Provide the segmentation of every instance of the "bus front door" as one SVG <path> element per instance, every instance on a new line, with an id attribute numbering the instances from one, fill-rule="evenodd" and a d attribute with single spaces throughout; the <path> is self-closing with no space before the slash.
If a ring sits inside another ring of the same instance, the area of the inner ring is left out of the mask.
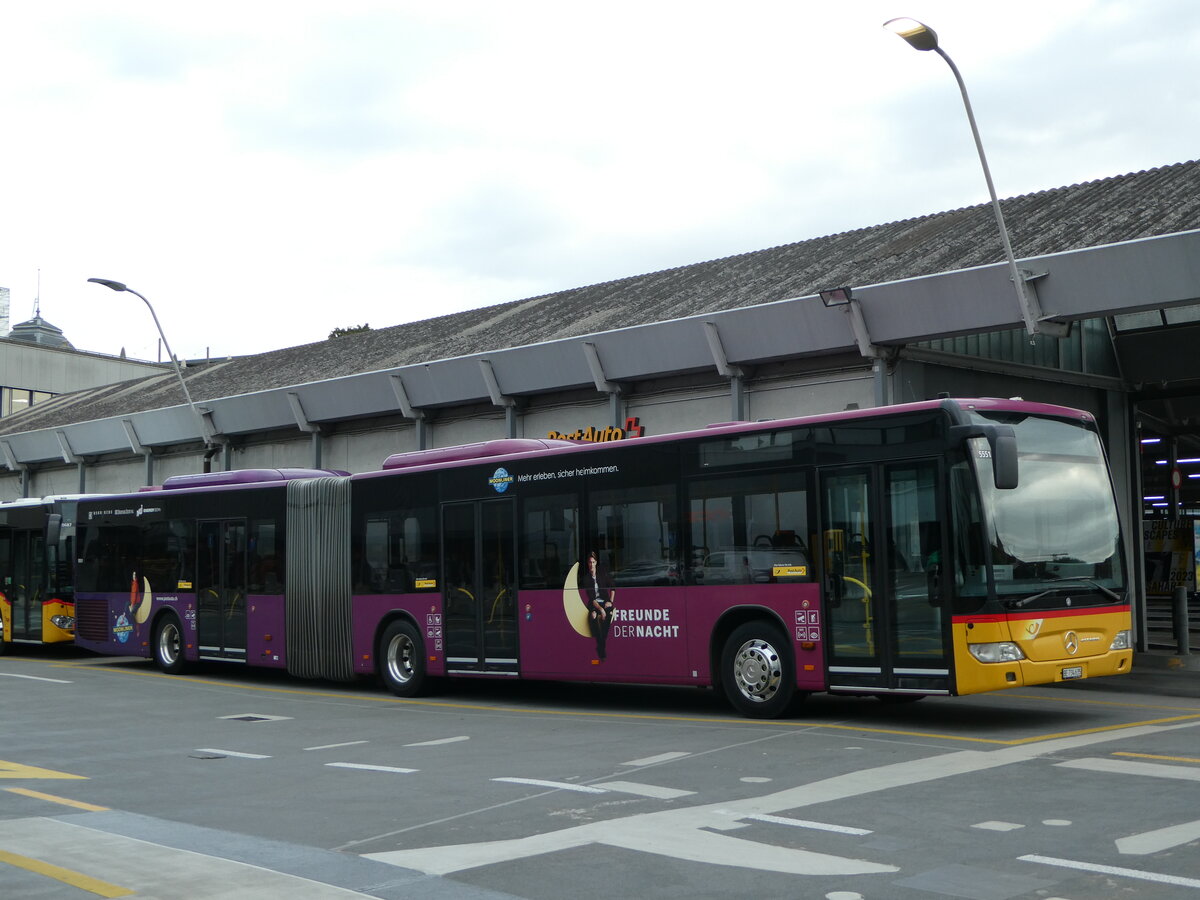
<path id="1" fill-rule="evenodd" d="M 949 616 L 944 616 L 941 577 L 943 499 L 938 487 L 939 460 L 924 460 L 827 470 L 822 475 L 822 521 L 825 618 L 827 632 L 829 688 L 834 691 L 908 697 L 951 692 Z"/>
<path id="2" fill-rule="evenodd" d="M 447 673 L 454 674 L 518 674 L 516 601 L 514 504 L 510 499 L 444 504 L 442 513 L 443 577 L 443 614 Z"/>
<path id="3" fill-rule="evenodd" d="M 200 521 L 198 531 L 197 576 L 197 623 L 200 658 L 207 659 L 246 660 L 246 603 L 247 529 L 245 520 Z"/>

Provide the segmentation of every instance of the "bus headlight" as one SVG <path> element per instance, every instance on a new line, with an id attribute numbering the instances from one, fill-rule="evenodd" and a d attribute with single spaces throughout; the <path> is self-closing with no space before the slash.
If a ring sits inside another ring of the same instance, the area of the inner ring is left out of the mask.
<path id="1" fill-rule="evenodd" d="M 70 616 L 60 615 L 51 616 L 51 623 L 57 627 L 66 631 L 73 631 L 75 622 L 74 618 Z"/>
<path id="2" fill-rule="evenodd" d="M 1110 646 L 1109 650 L 1127 650 L 1132 648 L 1132 634 L 1131 630 L 1120 630 L 1115 636 Z"/>
<path id="3" fill-rule="evenodd" d="M 998 663 L 1018 661 L 1024 659 L 1025 655 L 1016 643 L 1005 641 L 1003 642 L 981 643 L 968 644 L 969 651 L 979 661 L 985 663 Z"/>

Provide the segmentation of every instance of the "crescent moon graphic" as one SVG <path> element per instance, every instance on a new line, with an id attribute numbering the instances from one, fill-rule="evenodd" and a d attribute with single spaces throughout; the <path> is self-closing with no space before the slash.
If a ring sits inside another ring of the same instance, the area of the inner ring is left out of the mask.
<path id="1" fill-rule="evenodd" d="M 152 603 L 152 594 L 148 578 L 143 577 L 143 590 L 142 595 L 134 611 L 135 620 L 139 624 L 143 624 L 148 620 Z"/>
<path id="2" fill-rule="evenodd" d="M 591 632 L 589 626 L 587 608 L 579 595 L 578 580 L 579 563 L 574 563 L 570 569 L 564 582 L 563 597 L 564 611 L 567 619 L 575 631 L 585 637 L 591 637 Z"/>

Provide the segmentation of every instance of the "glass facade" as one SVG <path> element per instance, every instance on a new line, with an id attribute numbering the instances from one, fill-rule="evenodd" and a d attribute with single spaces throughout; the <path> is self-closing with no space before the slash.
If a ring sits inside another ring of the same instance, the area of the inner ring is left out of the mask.
<path id="1" fill-rule="evenodd" d="M 1099 318 L 1077 322 L 1068 337 L 1061 339 L 1040 335 L 1031 336 L 1022 328 L 932 340 L 916 345 L 933 350 L 1000 361 L 1103 376 L 1121 377 L 1112 345 L 1108 320 Z"/>

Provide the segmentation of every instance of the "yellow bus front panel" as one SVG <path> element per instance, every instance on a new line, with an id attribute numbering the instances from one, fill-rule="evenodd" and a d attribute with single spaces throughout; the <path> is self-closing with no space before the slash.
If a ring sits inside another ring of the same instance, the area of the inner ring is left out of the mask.
<path id="1" fill-rule="evenodd" d="M 1131 619 L 1128 606 L 1114 606 L 1081 610 L 1059 610 L 956 617 L 953 623 L 957 694 L 970 694 L 1021 686 L 1044 684 L 1126 673 L 1131 669 L 1133 651 L 1130 639 Z"/>

